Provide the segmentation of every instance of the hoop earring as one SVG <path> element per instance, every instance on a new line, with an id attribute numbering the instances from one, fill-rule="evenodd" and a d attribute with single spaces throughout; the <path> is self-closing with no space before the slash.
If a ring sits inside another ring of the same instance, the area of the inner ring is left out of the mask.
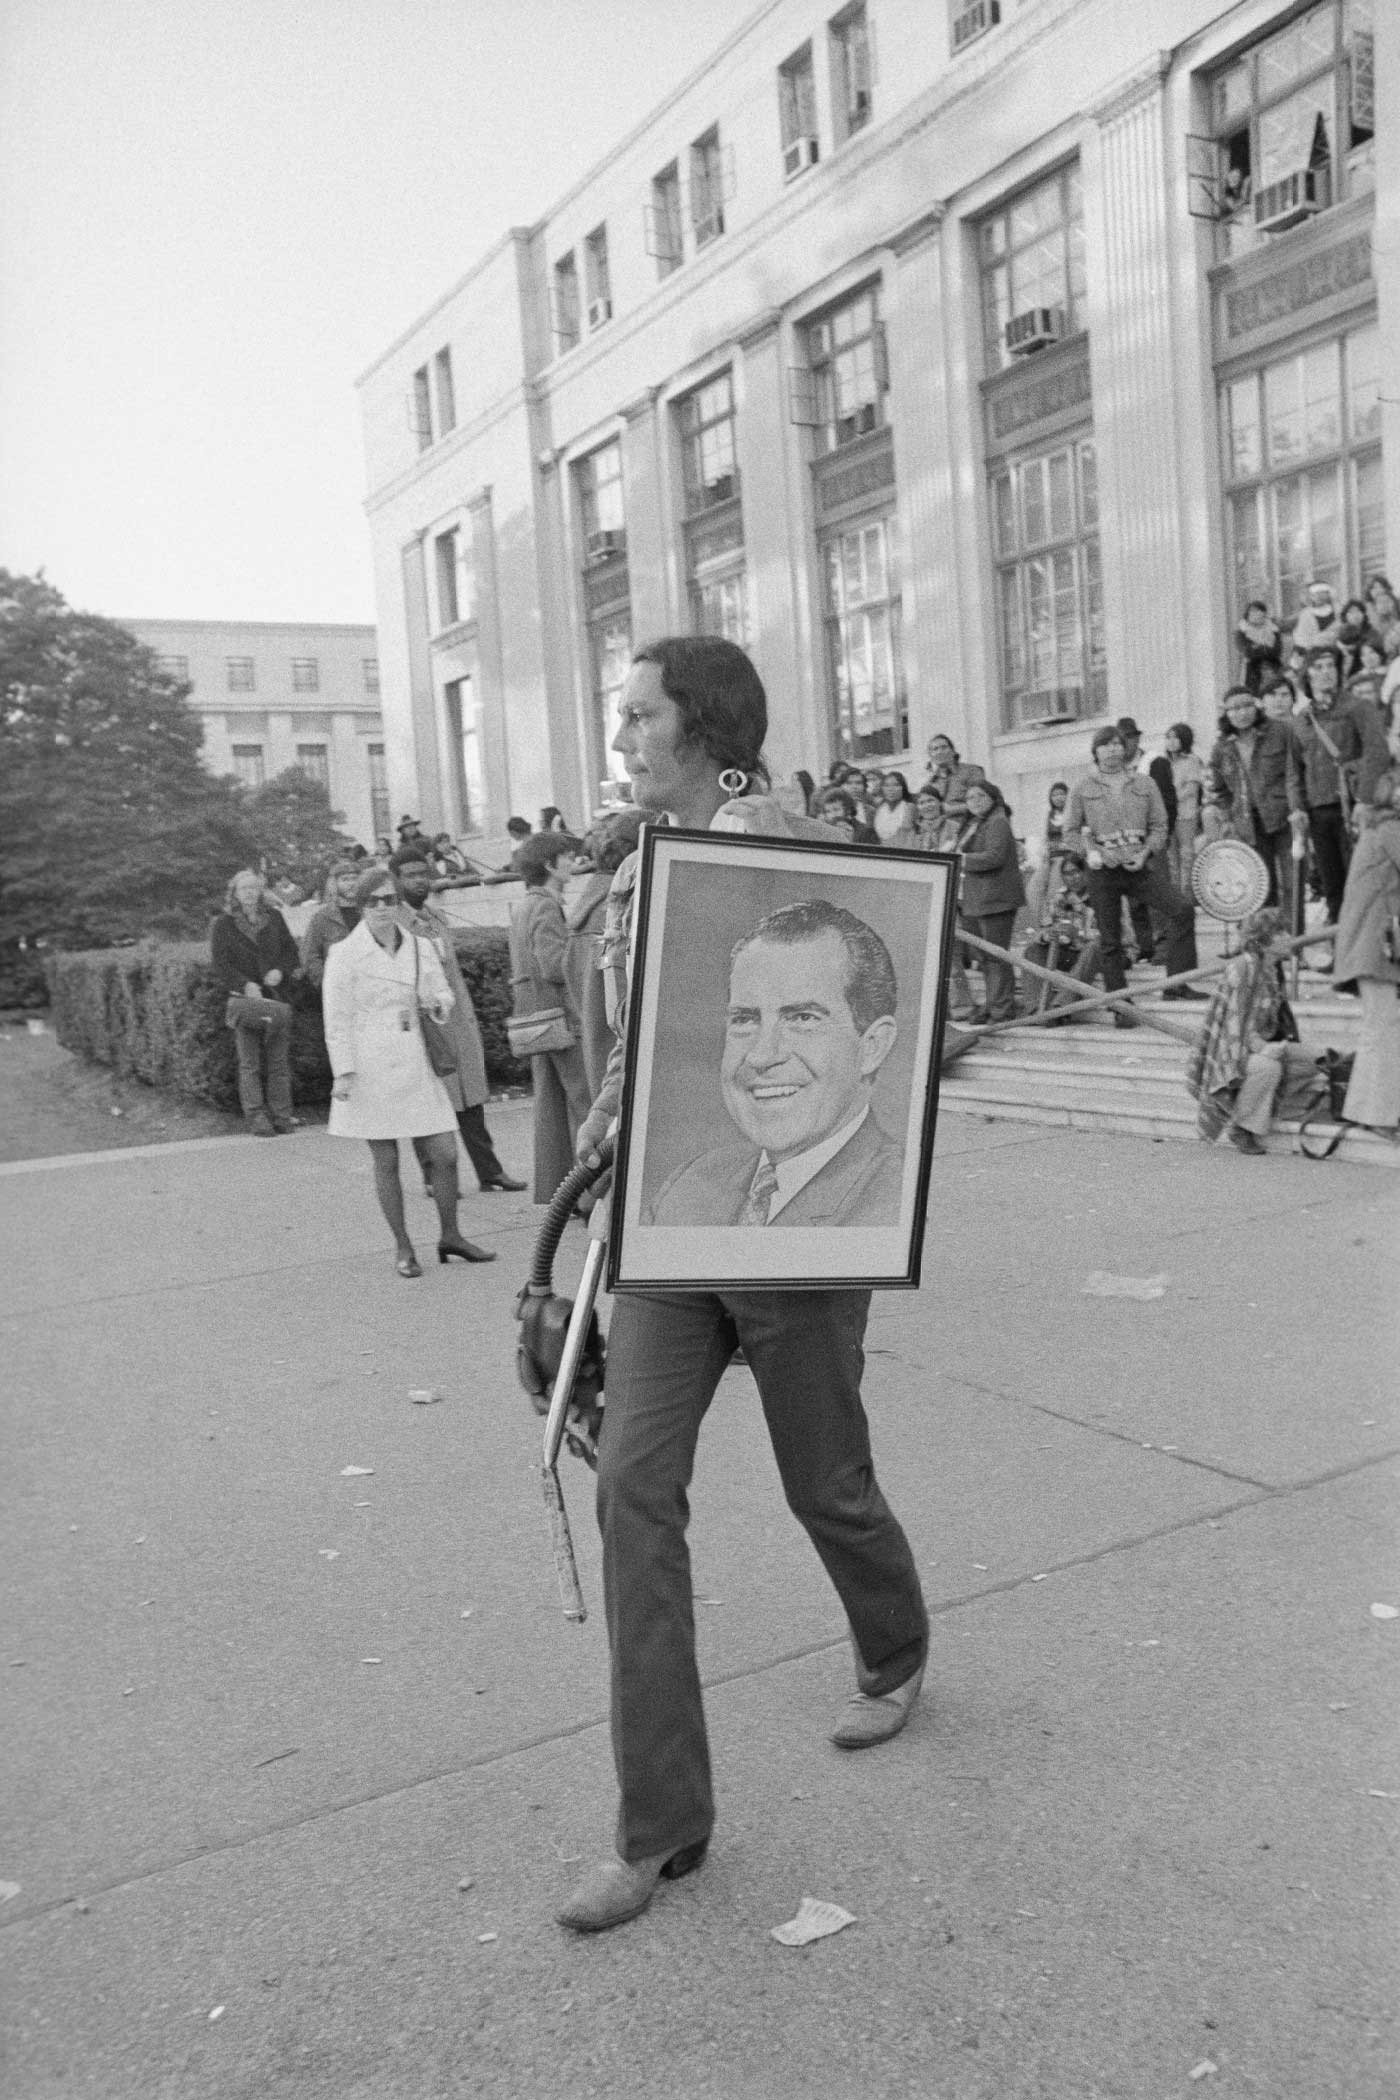
<path id="1" fill-rule="evenodd" d="M 737 768 L 729 768 L 718 775 L 718 786 L 732 799 L 742 797 L 746 792 L 750 782 L 750 775 Z"/>

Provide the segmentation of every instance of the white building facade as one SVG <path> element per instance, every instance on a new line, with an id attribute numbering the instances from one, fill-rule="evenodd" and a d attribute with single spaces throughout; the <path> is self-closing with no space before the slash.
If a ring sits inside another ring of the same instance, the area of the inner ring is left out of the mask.
<path id="1" fill-rule="evenodd" d="M 1184 718 L 1207 740 L 1233 665 L 1231 629 L 1255 594 L 1289 618 L 1312 575 L 1352 592 L 1400 556 L 1400 388 L 1380 384 L 1400 367 L 1400 154 L 1386 124 L 1400 50 L 1400 7 L 1378 0 L 1273 1 L 939 0 L 773 0 L 535 227 L 513 231 L 361 378 L 391 797 L 435 827 L 496 836 L 507 815 L 556 801 L 576 824 L 610 791 L 616 699 L 634 643 L 665 632 L 723 631 L 750 647 L 769 691 L 774 769 L 823 771 L 834 756 L 897 763 L 941 729 L 1003 785 L 1025 821 L 1053 779 L 1083 770 L 1094 720 L 1131 712 L 1151 739 Z"/>
<path id="2" fill-rule="evenodd" d="M 215 775 L 232 774 L 253 788 L 296 765 L 322 783 L 351 834 L 371 847 L 376 836 L 391 831 L 377 636 L 373 625 L 295 624 L 178 620 L 135 620 L 122 623 L 156 654 L 166 672 L 191 683 L 190 704 L 204 723 L 203 761 Z"/>

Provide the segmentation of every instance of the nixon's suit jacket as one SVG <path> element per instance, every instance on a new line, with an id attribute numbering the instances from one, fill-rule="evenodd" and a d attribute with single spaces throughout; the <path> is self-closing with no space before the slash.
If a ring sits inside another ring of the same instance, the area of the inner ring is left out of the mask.
<path id="1" fill-rule="evenodd" d="M 897 1226 L 899 1222 L 904 1157 L 870 1114 L 852 1137 L 770 1222 L 774 1227 Z M 737 1138 L 733 1143 L 710 1150 L 670 1174 L 644 1215 L 644 1223 L 661 1226 L 724 1226 L 736 1224 L 753 1182 L 760 1155 L 754 1146 Z"/>

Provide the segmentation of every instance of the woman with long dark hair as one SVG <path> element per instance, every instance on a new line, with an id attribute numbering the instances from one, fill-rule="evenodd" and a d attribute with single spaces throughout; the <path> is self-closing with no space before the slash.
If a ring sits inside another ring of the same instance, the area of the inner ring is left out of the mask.
<path id="1" fill-rule="evenodd" d="M 972 780 L 966 789 L 968 817 L 958 837 L 957 849 L 962 857 L 963 879 L 962 915 L 970 931 L 1001 948 L 1009 947 L 1017 912 L 1026 899 L 1015 842 L 1004 797 L 998 788 L 987 780 Z M 998 958 L 980 956 L 986 982 L 986 1006 L 972 1014 L 972 1024 L 1013 1019 L 1016 1012 L 1014 971 L 1011 964 Z"/>

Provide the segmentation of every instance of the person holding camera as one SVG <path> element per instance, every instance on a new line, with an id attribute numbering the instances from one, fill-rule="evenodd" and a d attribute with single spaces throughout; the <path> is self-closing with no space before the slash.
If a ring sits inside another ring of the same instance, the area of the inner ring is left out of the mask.
<path id="1" fill-rule="evenodd" d="M 1168 820 L 1160 792 L 1150 777 L 1127 771 L 1124 737 L 1118 725 L 1110 722 L 1096 731 L 1090 747 L 1095 771 L 1072 789 L 1064 829 L 1065 846 L 1084 858 L 1090 900 L 1099 925 L 1105 990 L 1124 991 L 1127 981 L 1122 932 L 1122 902 L 1143 904 L 1159 917 L 1167 932 L 1166 966 L 1169 979 L 1197 968 L 1193 904 L 1167 878 L 1159 857 L 1167 840 Z M 1182 985 L 1166 990 L 1164 999 L 1199 1000 L 1205 996 L 1193 987 Z M 1137 1025 L 1132 1015 L 1114 1008 L 1114 1025 L 1124 1029 Z"/>

